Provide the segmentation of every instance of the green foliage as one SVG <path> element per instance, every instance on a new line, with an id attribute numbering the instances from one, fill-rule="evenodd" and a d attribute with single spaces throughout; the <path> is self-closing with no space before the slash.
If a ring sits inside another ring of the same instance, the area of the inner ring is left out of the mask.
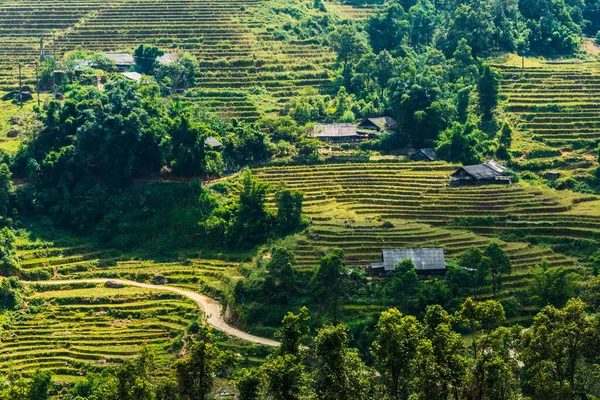
<path id="1" fill-rule="evenodd" d="M 11 173 L 7 164 L 3 163 L 0 163 L 0 224 L 2 224 L 3 217 L 7 217 L 9 214 L 11 202 L 12 201 L 13 189 L 11 178 Z"/>
<path id="2" fill-rule="evenodd" d="M 267 379 L 269 394 L 273 400 L 304 400 L 309 392 L 309 381 L 300 357 L 289 354 L 285 354 L 269 359 L 263 366 Z"/>
<path id="3" fill-rule="evenodd" d="M 0 282 L 0 311 L 5 310 L 11 311 L 20 308 L 23 304 L 22 291 L 22 287 L 18 279 L 19 278 L 12 277 L 9 279 L 2 278 Z"/>
<path id="4" fill-rule="evenodd" d="M 235 379 L 236 386 L 239 392 L 239 400 L 259 400 L 264 398 L 263 394 L 265 382 L 265 377 L 263 372 L 257 369 L 245 369 L 245 368 L 240 371 Z"/>
<path id="5" fill-rule="evenodd" d="M 424 289 L 424 284 L 418 276 L 416 267 L 409 258 L 398 263 L 393 272 L 389 284 L 390 295 L 394 297 L 400 309 L 412 314 L 416 313 L 420 308 L 420 302 Z"/>
<path id="6" fill-rule="evenodd" d="M 15 242 L 16 238 L 12 231 L 8 228 L 2 228 L 0 231 L 0 275 L 6 277 L 16 275 L 19 270 L 19 261 L 16 252 Z"/>
<path id="7" fill-rule="evenodd" d="M 467 165 L 480 163 L 489 147 L 489 143 L 486 135 L 471 122 L 462 125 L 455 122 L 452 127 L 442 132 L 439 138 L 437 152 L 440 157 L 449 161 L 460 162 Z"/>
<path id="8" fill-rule="evenodd" d="M 342 325 L 332 325 L 320 329 L 314 342 L 316 359 L 316 365 L 314 378 L 316 397 L 323 400 L 361 400 L 367 397 L 370 390 L 370 383 L 371 373 L 360 359 L 357 349 L 349 348 L 348 329 Z"/>
<path id="9" fill-rule="evenodd" d="M 391 309 L 382 313 L 376 326 L 376 338 L 372 346 L 372 353 L 390 399 L 407 398 L 411 391 L 412 379 L 415 373 L 413 361 L 416 357 L 422 328 L 414 316 L 405 316 L 396 309 Z"/>
<path id="10" fill-rule="evenodd" d="M 319 267 L 314 272 L 311 282 L 311 291 L 314 298 L 326 313 L 330 313 L 335 322 L 338 316 L 338 310 L 341 299 L 346 293 L 348 286 L 348 272 L 344 261 L 345 257 L 343 250 L 339 249 L 333 249 L 326 255 L 321 258 Z"/>
<path id="11" fill-rule="evenodd" d="M 498 104 L 499 96 L 499 81 L 496 73 L 489 65 L 485 64 L 482 68 L 482 72 L 477 85 L 479 96 L 479 108 L 482 114 L 484 120 L 491 120 L 494 110 Z"/>
<path id="12" fill-rule="evenodd" d="M 45 371 L 37 370 L 34 374 L 31 380 L 29 390 L 29 400 L 48 400 L 50 396 L 49 392 L 52 387 L 52 373 L 49 371 Z"/>
<path id="13" fill-rule="evenodd" d="M 310 331 L 307 324 L 310 318 L 310 317 L 307 307 L 302 307 L 299 314 L 294 314 L 290 312 L 285 316 L 282 322 L 282 327 L 275 336 L 280 340 L 279 354 L 282 355 L 290 354 L 296 356 L 299 354 L 301 344 Z"/>
<path id="14" fill-rule="evenodd" d="M 277 210 L 276 219 L 279 231 L 281 235 L 286 235 L 295 231 L 302 226 L 302 209 L 304 194 L 298 191 L 284 187 L 278 191 L 276 196 Z"/>
<path id="15" fill-rule="evenodd" d="M 570 272 L 562 267 L 550 269 L 547 260 L 543 260 L 540 266 L 535 269 L 533 275 L 533 279 L 530 285 L 530 292 L 532 300 L 537 304 L 541 306 L 551 305 L 557 307 L 563 307 L 569 299 L 575 297 L 576 293 L 576 280 L 578 275 Z"/>
<path id="16" fill-rule="evenodd" d="M 338 62 L 342 63 L 342 73 L 346 81 L 349 81 L 352 64 L 359 60 L 362 55 L 367 51 L 365 40 L 361 36 L 354 28 L 348 25 L 342 25 L 335 30 L 330 34 L 329 41 L 331 47 L 337 55 Z"/>
<path id="17" fill-rule="evenodd" d="M 225 233 L 226 239 L 230 245 L 240 248 L 247 248 L 264 241 L 270 233 L 273 222 L 273 215 L 267 209 L 265 204 L 267 189 L 267 185 L 253 176 L 251 170 L 245 170 L 242 174 L 242 187 L 239 197 L 239 201 L 236 205 L 232 220 Z"/>
<path id="18" fill-rule="evenodd" d="M 512 268 L 512 264 L 505 250 L 500 247 L 497 243 L 492 243 L 485 249 L 485 255 L 490 261 L 490 270 L 492 279 L 493 288 L 494 298 L 501 283 L 501 279 L 502 275 L 510 275 Z"/>
<path id="19" fill-rule="evenodd" d="M 166 94 L 169 94 L 195 86 L 195 77 L 199 70 L 199 63 L 197 59 L 189 53 L 185 53 L 175 62 L 170 62 L 159 66 L 155 76 L 157 81 L 162 87 Z"/>
<path id="20" fill-rule="evenodd" d="M 148 45 L 140 44 L 136 50 L 134 51 L 134 55 L 136 66 L 137 71 L 144 74 L 149 75 L 153 75 L 158 65 L 157 58 L 163 55 L 165 53 L 156 47 Z"/>
<path id="21" fill-rule="evenodd" d="M 594 326 L 592 318 L 585 314 L 585 304 L 579 299 L 570 299 L 564 309 L 558 309 L 552 306 L 547 306 L 535 317 L 531 328 L 523 332 L 523 348 L 522 357 L 525 367 L 528 391 L 537 398 L 559 399 L 568 398 L 574 398 L 575 394 L 586 392 L 585 364 L 582 359 L 585 350 L 594 334 Z"/>
<path id="22" fill-rule="evenodd" d="M 212 391 L 215 380 L 215 374 L 224 368 L 228 368 L 228 357 L 214 343 L 214 337 L 210 327 L 203 325 L 196 336 L 191 345 L 187 356 L 177 361 L 174 365 L 175 374 L 177 382 L 178 400 L 203 400 L 208 399 Z"/>

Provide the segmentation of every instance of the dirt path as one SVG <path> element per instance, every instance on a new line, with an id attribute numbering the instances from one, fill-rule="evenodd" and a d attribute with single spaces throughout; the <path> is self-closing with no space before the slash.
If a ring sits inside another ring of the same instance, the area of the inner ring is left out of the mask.
<path id="1" fill-rule="evenodd" d="M 208 319 L 209 325 L 226 334 L 252 343 L 274 347 L 279 346 L 279 342 L 266 338 L 255 336 L 242 331 L 228 324 L 222 317 L 222 305 L 217 301 L 209 297 L 190 291 L 170 286 L 147 284 L 128 280 L 114 279 L 74 279 L 72 280 L 34 281 L 27 282 L 45 285 L 55 285 L 79 283 L 105 283 L 108 281 L 115 282 L 123 285 L 151 289 L 173 292 L 186 297 L 197 303 L 204 311 Z"/>

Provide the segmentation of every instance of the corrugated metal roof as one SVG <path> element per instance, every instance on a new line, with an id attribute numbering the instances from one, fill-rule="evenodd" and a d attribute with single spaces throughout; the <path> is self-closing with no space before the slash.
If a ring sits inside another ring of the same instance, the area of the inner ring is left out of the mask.
<path id="1" fill-rule="evenodd" d="M 157 58 L 157 62 L 164 65 L 165 64 L 178 62 L 178 58 L 175 54 L 171 53 L 164 53 L 163 55 Z"/>
<path id="2" fill-rule="evenodd" d="M 340 123 L 338 124 L 318 124 L 314 126 L 313 131 L 313 136 L 319 138 L 349 137 L 359 136 L 356 129 L 355 125 L 351 123 Z"/>
<path id="3" fill-rule="evenodd" d="M 134 65 L 135 61 L 133 56 L 127 53 L 105 53 L 106 57 L 107 57 L 115 62 L 115 64 L 120 65 Z"/>
<path id="4" fill-rule="evenodd" d="M 216 148 L 221 147 L 224 145 L 214 137 L 207 137 L 205 140 L 205 144 L 210 147 L 212 148 Z"/>
<path id="5" fill-rule="evenodd" d="M 411 159 L 418 154 L 421 153 L 426 156 L 429 160 L 434 161 L 438 159 L 437 155 L 434 149 L 432 148 L 424 148 L 419 150 L 412 155 L 411 154 Z"/>
<path id="6" fill-rule="evenodd" d="M 453 174 L 451 175 L 453 176 L 457 175 L 461 169 L 463 170 L 471 177 L 476 180 L 492 180 L 496 179 L 496 177 L 504 175 L 505 168 L 494 160 L 491 160 L 486 163 L 477 165 L 464 166 Z"/>
<path id="7" fill-rule="evenodd" d="M 138 82 L 141 80 L 142 76 L 142 75 L 136 72 L 124 72 L 120 74 L 131 80 Z"/>
<path id="8" fill-rule="evenodd" d="M 390 117 L 385 116 L 383 117 L 377 117 L 367 118 L 358 126 L 360 127 L 367 128 L 370 124 L 374 125 L 381 131 L 396 130 L 398 125 L 396 121 Z"/>
<path id="9" fill-rule="evenodd" d="M 383 249 L 383 262 L 375 263 L 371 265 L 373 269 L 383 268 L 387 271 L 393 271 L 398 263 L 399 263 L 406 259 L 412 260 L 418 270 L 426 271 L 437 270 L 445 270 L 446 266 L 444 254 L 444 250 L 441 248 L 407 248 L 405 249 Z"/>

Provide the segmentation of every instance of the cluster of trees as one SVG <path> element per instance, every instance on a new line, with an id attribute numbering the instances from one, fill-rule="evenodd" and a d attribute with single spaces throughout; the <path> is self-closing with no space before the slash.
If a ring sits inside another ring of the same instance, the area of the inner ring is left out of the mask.
<path id="1" fill-rule="evenodd" d="M 442 46 L 440 28 L 448 24 L 432 17 L 427 23 L 417 17 L 410 19 L 399 2 L 389 1 L 363 27 L 355 25 L 341 25 L 330 34 L 329 41 L 338 58 L 342 70 L 343 85 L 336 98 L 321 106 L 318 99 L 291 104 L 290 115 L 296 118 L 298 114 L 322 119 L 330 117 L 329 112 L 343 122 L 376 115 L 389 115 L 400 123 L 399 134 L 363 144 L 366 148 L 385 150 L 403 147 L 410 141 L 416 147 L 437 147 L 441 156 L 452 161 L 472 162 L 492 153 L 499 147 L 498 140 L 500 125 L 495 116 L 499 95 L 498 75 L 478 58 L 481 52 L 463 36 L 457 36 L 452 46 Z M 408 40 L 410 21 L 416 25 L 413 35 L 427 28 L 432 29 L 427 40 L 414 38 L 415 44 Z M 424 1 L 410 8 L 412 13 L 426 8 L 435 14 L 433 5 L 424 6 Z"/>
<path id="2" fill-rule="evenodd" d="M 477 162 L 485 155 L 495 154 L 504 159 L 511 157 L 504 143 L 500 143 L 500 123 L 495 120 L 494 111 L 498 102 L 498 79 L 492 69 L 481 62 L 482 58 L 496 51 L 516 51 L 520 54 L 570 54 L 577 50 L 582 32 L 592 36 L 599 28 L 598 20 L 600 4 L 597 0 L 579 1 L 549 0 L 497 0 L 475 1 L 390 0 L 378 7 L 378 11 L 364 23 L 339 24 L 329 35 L 328 42 L 336 53 L 343 78 L 341 89 L 335 97 L 320 97 L 310 93 L 290 103 L 284 111 L 302 125 L 312 121 L 331 121 L 350 122 L 362 117 L 390 115 L 400 122 L 402 135 L 364 144 L 365 148 L 385 150 L 402 147 L 409 141 L 415 146 L 438 147 L 441 156 L 452 161 Z"/>
<path id="3" fill-rule="evenodd" d="M 457 262 L 450 259 L 445 279 L 430 278 L 422 279 L 411 260 L 403 260 L 388 276 L 377 279 L 367 279 L 362 272 L 346 266 L 344 252 L 339 249 L 332 249 L 324 256 L 311 274 L 302 273 L 295 268 L 295 256 L 284 244 L 271 249 L 269 257 L 259 259 L 255 268 L 250 271 L 247 279 L 237 282 L 232 293 L 239 319 L 252 326 L 275 326 L 288 309 L 310 304 L 313 315 L 312 324 L 316 325 L 330 321 L 351 321 L 338 311 L 345 303 L 361 301 L 396 308 L 406 314 L 423 316 L 427 307 L 438 304 L 451 311 L 458 311 L 464 298 L 486 296 L 501 297 L 501 303 L 509 317 L 517 317 L 523 307 L 565 306 L 567 300 L 581 293 L 582 276 L 575 271 L 560 267 L 550 268 L 545 260 L 531 270 L 532 280 L 526 290 L 513 296 L 498 296 L 504 279 L 511 274 L 512 268 L 511 262 L 505 250 L 496 243 L 492 243 L 482 251 L 477 248 L 468 249 Z M 360 318 L 352 321 L 351 327 L 361 345 L 367 346 L 368 328 L 373 322 L 367 318 Z"/>
<path id="4" fill-rule="evenodd" d="M 313 398 L 327 400 L 406 399 L 478 399 L 487 400 L 528 398 L 564 400 L 578 398 L 594 398 L 600 396 L 600 380 L 597 371 L 600 366 L 600 317 L 586 313 L 586 304 L 578 299 L 570 299 L 563 309 L 548 305 L 534 317 L 531 327 L 505 326 L 505 314 L 501 304 L 493 300 L 478 302 L 468 298 L 456 313 L 450 314 L 438 305 L 428 306 L 421 320 L 392 308 L 381 314 L 374 330 L 374 338 L 366 353 L 368 362 L 364 361 L 359 351 L 351 346 L 351 336 L 344 324 L 331 324 L 311 332 L 308 323 L 311 316 L 305 307 L 297 314 L 287 313 L 277 336 L 281 344 L 259 368 L 236 368 L 236 355 L 219 350 L 209 327 L 194 325 L 190 332 L 190 342 L 186 355 L 175 362 L 167 373 L 157 374 L 152 353 L 144 348 L 135 359 L 126 360 L 117 368 L 88 374 L 86 380 L 62 391 L 61 398 L 72 400 L 202 400 L 211 398 L 216 377 L 232 380 L 236 384 L 241 400 L 275 399 L 288 400 Z M 46 400 L 59 389 L 53 387 L 48 373 L 37 372 L 29 385 L 17 375 L 10 375 L 0 388 L 3 398 L 14 400 Z M 460 332 L 471 334 L 470 343 L 466 344 Z"/>
<path id="5" fill-rule="evenodd" d="M 248 248 L 277 233 L 288 234 L 301 225 L 302 195 L 282 187 L 277 194 L 278 211 L 276 215 L 267 209 L 265 201 L 268 187 L 246 172 L 242 174 L 239 186 L 222 184 L 220 194 L 205 189 L 197 183 L 174 184 L 158 183 L 139 188 L 136 182 L 151 183 L 166 173 L 180 178 L 212 177 L 272 158 L 276 147 L 270 140 L 296 139 L 298 133 L 294 125 L 288 126 L 281 121 L 269 119 L 262 121 L 263 126 L 234 120 L 227 124 L 200 109 L 178 103 L 166 103 L 156 83 L 138 84 L 120 78 L 106 84 L 103 90 L 82 87 L 73 91 L 69 99 L 63 102 L 51 102 L 45 111 L 42 131 L 23 146 L 15 156 L 0 166 L 0 219 L 7 219 L 16 207 L 25 215 L 50 217 L 58 225 L 82 232 L 96 232 L 101 238 L 119 246 L 129 246 L 150 241 L 157 248 L 167 248 L 178 243 L 188 244 L 204 232 L 217 243 L 239 248 Z M 10 178 L 11 172 L 32 182 L 14 194 Z M 222 150 L 215 150 L 205 143 L 209 137 L 219 138 L 224 145 Z"/>

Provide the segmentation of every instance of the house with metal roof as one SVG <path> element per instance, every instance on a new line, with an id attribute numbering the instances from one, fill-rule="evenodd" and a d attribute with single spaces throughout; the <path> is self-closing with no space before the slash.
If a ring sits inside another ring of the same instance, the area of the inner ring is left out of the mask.
<path id="1" fill-rule="evenodd" d="M 224 146 L 223 145 L 220 141 L 213 137 L 207 137 L 205 140 L 205 146 L 208 147 L 213 150 L 218 150 L 222 148 Z"/>
<path id="2" fill-rule="evenodd" d="M 407 248 L 403 249 L 382 249 L 382 262 L 379 262 L 371 264 L 371 269 L 373 273 L 380 274 L 394 271 L 397 265 L 404 260 L 410 259 L 416 267 L 418 274 L 426 276 L 439 275 L 444 275 L 446 270 L 446 264 L 443 248 Z"/>
<path id="3" fill-rule="evenodd" d="M 398 128 L 398 124 L 395 120 L 390 117 L 385 116 L 383 117 L 379 117 L 367 118 L 362 121 L 358 126 L 359 131 L 363 132 L 371 136 L 377 136 L 381 134 L 395 132 Z"/>
<path id="4" fill-rule="evenodd" d="M 136 64 L 134 58 L 131 54 L 125 53 L 105 53 L 106 57 L 110 59 L 114 62 L 116 67 L 119 72 L 123 72 L 128 70 Z"/>
<path id="5" fill-rule="evenodd" d="M 128 79 L 133 81 L 138 82 L 141 80 L 142 76 L 140 73 L 136 72 L 122 72 L 121 75 Z"/>
<path id="6" fill-rule="evenodd" d="M 483 164 L 464 166 L 460 168 L 451 175 L 452 180 L 450 182 L 450 186 L 478 185 L 499 184 L 507 185 L 511 183 L 511 177 L 506 172 L 506 168 L 500 164 L 493 160 L 491 160 Z"/>
<path id="7" fill-rule="evenodd" d="M 420 149 L 414 153 L 409 157 L 411 161 L 434 161 L 438 160 L 437 154 L 433 148 L 422 148 L 424 149 Z"/>
<path id="8" fill-rule="evenodd" d="M 331 143 L 343 143 L 361 141 L 365 136 L 359 134 L 355 125 L 351 123 L 333 123 L 331 124 L 319 124 L 315 125 L 312 131 L 311 136 L 320 140 Z"/>

